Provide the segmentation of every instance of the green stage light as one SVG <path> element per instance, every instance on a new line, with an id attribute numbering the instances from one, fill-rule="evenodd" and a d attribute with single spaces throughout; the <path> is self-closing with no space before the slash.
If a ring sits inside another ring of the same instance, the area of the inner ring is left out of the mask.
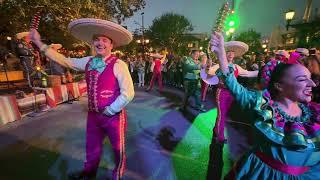
<path id="1" fill-rule="evenodd" d="M 230 26 L 228 27 L 232 27 L 236 24 L 235 23 L 233 20 L 231 20 L 228 25 Z"/>
<path id="2" fill-rule="evenodd" d="M 239 20 L 238 16 L 234 13 L 232 13 L 228 15 L 225 22 L 225 26 L 223 27 L 225 27 L 224 32 L 225 30 L 226 34 L 230 34 L 234 33 L 237 28 L 238 28 L 239 24 Z"/>
<path id="3" fill-rule="evenodd" d="M 172 153 L 172 157 L 173 167 L 175 170 L 175 175 L 177 179 L 190 179 L 190 177 L 197 177 L 193 179 L 205 180 L 206 177 L 209 158 L 209 147 L 212 139 L 213 129 L 217 115 L 217 109 L 215 108 L 207 112 L 199 114 L 190 126 L 190 127 Z M 229 145 L 224 146 L 223 157 L 224 160 L 223 175 L 226 175 L 232 167 L 229 158 Z"/>

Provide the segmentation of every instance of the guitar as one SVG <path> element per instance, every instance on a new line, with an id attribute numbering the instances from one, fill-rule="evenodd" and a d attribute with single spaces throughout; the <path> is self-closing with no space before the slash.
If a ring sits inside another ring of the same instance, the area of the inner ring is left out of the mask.
<path id="1" fill-rule="evenodd" d="M 212 29 L 212 32 L 221 32 L 223 31 L 223 27 L 226 19 L 226 17 L 230 11 L 228 2 L 225 2 L 220 9 L 219 12 L 218 16 L 216 20 L 215 25 Z M 213 75 L 213 76 L 211 75 L 213 70 L 211 68 L 210 70 L 211 66 L 210 68 L 205 68 L 201 69 L 200 74 L 201 79 L 206 83 L 210 85 L 214 85 L 218 84 L 219 80 L 217 76 Z M 210 45 L 210 43 L 208 43 L 207 52 L 209 59 L 213 60 L 216 59 L 215 53 L 211 52 Z M 210 71 L 210 75 L 209 73 Z"/>

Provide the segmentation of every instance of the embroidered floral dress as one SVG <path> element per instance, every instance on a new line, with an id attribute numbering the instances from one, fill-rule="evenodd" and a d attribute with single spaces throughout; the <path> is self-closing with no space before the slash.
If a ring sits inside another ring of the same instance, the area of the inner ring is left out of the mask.
<path id="1" fill-rule="evenodd" d="M 249 122 L 254 126 L 255 138 L 254 148 L 238 161 L 225 179 L 274 179 L 278 180 L 285 179 L 320 179 L 320 105 L 315 103 L 299 104 L 302 110 L 302 117 L 291 117 L 285 114 L 270 97 L 268 91 L 250 91 L 239 84 L 234 76 L 233 70 L 231 67 L 229 75 L 223 75 L 220 70 L 219 74 L 224 80 L 227 87 L 232 93 L 235 99 L 240 103 L 243 108 L 248 109 L 248 112 L 253 113 L 254 118 Z"/>

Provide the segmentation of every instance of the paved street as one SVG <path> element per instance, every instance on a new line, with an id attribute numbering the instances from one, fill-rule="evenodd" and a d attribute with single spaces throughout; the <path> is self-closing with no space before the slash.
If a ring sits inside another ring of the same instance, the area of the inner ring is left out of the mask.
<path id="1" fill-rule="evenodd" d="M 178 110 L 178 104 L 181 103 L 182 91 L 169 89 L 161 94 L 154 90 L 148 94 L 141 89 L 136 89 L 136 94 L 132 103 L 127 107 L 128 117 L 128 128 L 126 140 L 127 168 L 124 179 L 159 179 L 163 180 L 178 179 L 205 179 L 209 154 L 209 145 L 211 141 L 213 123 L 216 115 L 216 108 L 199 115 L 190 107 L 188 111 L 183 113 Z M 79 101 L 69 104 L 63 104 L 37 117 L 26 117 L 20 121 L 12 123 L 0 128 L 0 162 L 1 170 L 0 179 L 67 179 L 67 173 L 81 168 L 85 155 L 85 133 L 87 106 L 87 97 L 82 97 Z M 100 166 L 97 179 L 104 179 L 110 176 L 113 165 L 112 152 L 108 141 L 106 139 L 103 157 Z M 228 151 L 225 147 L 224 159 L 226 159 L 224 173 L 230 168 Z M 208 109 L 213 108 L 213 104 L 206 102 Z"/>

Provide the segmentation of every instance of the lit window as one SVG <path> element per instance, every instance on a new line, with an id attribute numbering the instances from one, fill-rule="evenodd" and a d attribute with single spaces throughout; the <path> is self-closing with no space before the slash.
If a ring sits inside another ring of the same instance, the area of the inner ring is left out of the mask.
<path id="1" fill-rule="evenodd" d="M 293 44 L 294 42 L 294 38 L 292 37 L 293 38 L 289 38 L 286 40 L 286 44 Z"/>

